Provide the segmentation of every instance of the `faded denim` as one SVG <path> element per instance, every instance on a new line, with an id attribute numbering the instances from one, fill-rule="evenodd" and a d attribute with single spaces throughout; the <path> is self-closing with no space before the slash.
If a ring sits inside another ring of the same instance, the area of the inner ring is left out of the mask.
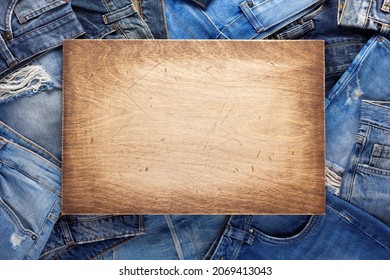
<path id="1" fill-rule="evenodd" d="M 376 35 L 367 42 L 345 73 L 326 98 L 326 134 L 327 186 L 329 190 L 351 203 L 370 213 L 390 226 L 390 173 L 389 156 L 390 136 L 389 132 L 390 122 L 388 111 L 388 101 L 390 101 L 390 75 L 388 75 L 390 67 L 390 41 L 380 35 Z"/>
<path id="2" fill-rule="evenodd" d="M 390 0 L 339 0 L 338 21 L 339 25 L 348 27 L 357 28 L 376 31 L 386 34 L 390 34 Z"/>
<path id="3" fill-rule="evenodd" d="M 232 216 L 227 222 L 223 233 L 210 250 L 206 259 L 245 260 L 259 260 L 263 259 L 286 260 L 293 260 L 306 259 L 310 260 L 321 259 L 344 259 L 348 260 L 363 259 L 390 259 L 390 228 L 358 208 L 333 195 L 327 194 L 326 215 L 304 216 Z"/>
<path id="4" fill-rule="evenodd" d="M 62 45 L 63 40 L 78 37 L 84 32 L 76 16 L 73 12 L 69 1 L 61 0 L 54 0 L 49 2 L 46 0 L 36 0 L 32 1 L 26 0 L 2 0 L 0 3 L 0 38 L 0 79 L 19 67 L 24 65 L 41 54 Z"/>
<path id="5" fill-rule="evenodd" d="M 235 0 L 225 0 L 211 1 L 204 10 L 187 0 L 164 0 L 166 20 L 168 29 L 168 35 L 169 39 L 260 39 L 265 38 L 311 11 L 320 4 L 324 0 L 304 0 L 300 1 L 278 0 L 255 0 L 251 1 Z"/>
<path id="6" fill-rule="evenodd" d="M 159 215 L 146 215 L 144 218 L 145 234 L 123 244 L 96 257 L 96 259 L 135 260 L 198 260 L 204 258 L 207 252 L 221 229 L 226 217 L 221 215 L 167 215 L 163 216 Z"/>
<path id="7" fill-rule="evenodd" d="M 360 50 L 370 38 L 374 35 L 372 31 L 367 31 L 342 27 L 337 24 L 337 13 L 339 5 L 338 0 L 325 0 L 319 7 L 267 38 L 270 39 L 304 39 L 325 40 L 325 90 L 327 94 L 341 77 Z"/>
<path id="8" fill-rule="evenodd" d="M 56 224 L 48 242 L 41 255 L 40 259 L 88 259 L 95 258 L 101 254 L 138 236 L 144 234 L 143 217 L 135 215 L 109 216 L 95 216 L 69 215 L 61 217 Z M 80 38 L 87 39 L 143 39 L 166 38 L 166 32 L 162 2 L 158 0 L 146 0 L 138 2 L 138 11 L 131 1 L 125 0 L 101 0 L 97 1 L 73 0 L 72 6 L 86 33 Z M 60 117 L 59 113 L 56 117 Z"/>
<path id="9" fill-rule="evenodd" d="M 61 178 L 61 173 L 58 160 L 45 150 L 0 122 L 0 237 L 0 259 L 37 259 L 43 249 L 60 214 Z"/>

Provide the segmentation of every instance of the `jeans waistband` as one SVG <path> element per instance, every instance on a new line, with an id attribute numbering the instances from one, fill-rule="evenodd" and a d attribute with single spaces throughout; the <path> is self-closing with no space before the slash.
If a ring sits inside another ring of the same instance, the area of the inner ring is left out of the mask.
<path id="1" fill-rule="evenodd" d="M 5 19 L 0 24 L 0 79 L 17 68 L 27 63 L 37 56 L 62 44 L 63 40 L 77 37 L 84 33 L 84 31 L 76 16 L 73 12 L 69 1 L 63 0 L 54 0 L 49 3 L 45 0 L 27 1 L 10 0 L 0 2 L 0 17 Z"/>
<path id="2" fill-rule="evenodd" d="M 68 248 L 74 248 L 74 246 L 84 244 L 113 239 L 122 239 L 128 237 L 134 237 L 144 233 L 143 216 L 130 215 L 124 216 L 113 216 L 109 215 L 103 216 L 99 216 L 91 215 L 87 216 L 81 215 L 68 215 L 60 217 L 54 228 L 50 238 L 46 245 L 45 249 L 42 253 L 41 258 L 46 259 L 65 254 L 69 251 Z"/>
<path id="3" fill-rule="evenodd" d="M 390 101 L 376 101 L 362 100 L 360 115 L 361 122 L 366 122 L 379 127 L 390 129 Z M 389 93 L 390 96 L 390 90 Z"/>
<path id="4" fill-rule="evenodd" d="M 221 31 L 221 33 L 232 39 L 236 37 L 238 38 L 258 39 L 267 37 L 291 22 L 301 17 L 314 7 L 323 2 L 323 0 L 310 0 L 294 1 L 275 0 L 271 1 L 245 1 L 240 4 L 240 8 L 243 14 L 228 26 Z"/>

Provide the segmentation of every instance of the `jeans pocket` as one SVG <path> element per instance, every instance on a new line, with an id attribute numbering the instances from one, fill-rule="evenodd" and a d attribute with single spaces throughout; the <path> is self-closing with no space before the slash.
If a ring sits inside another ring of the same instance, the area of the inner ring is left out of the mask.
<path id="1" fill-rule="evenodd" d="M 67 3 L 67 0 L 39 0 L 33 1 L 25 0 L 21 0 L 16 3 L 14 11 L 16 16 L 20 24 L 23 24 L 32 19 L 37 17 L 46 12 L 57 7 Z"/>
<path id="2" fill-rule="evenodd" d="M 1 231 L 0 248 L 0 259 L 27 259 L 29 251 L 34 242 L 38 239 L 38 235 L 24 226 L 18 216 L 10 206 L 4 202 L 0 196 L 0 222 L 1 226 L 0 233 Z"/>
<path id="3" fill-rule="evenodd" d="M 390 173 L 390 146 L 383 145 L 379 144 L 375 144 L 373 148 L 372 152 L 370 156 L 369 165 L 370 166 L 380 169 L 388 170 Z"/>

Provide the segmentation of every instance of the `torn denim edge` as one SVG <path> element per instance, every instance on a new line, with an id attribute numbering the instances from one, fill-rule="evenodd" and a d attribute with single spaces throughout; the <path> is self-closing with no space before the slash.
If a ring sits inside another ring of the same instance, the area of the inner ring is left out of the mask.
<path id="1" fill-rule="evenodd" d="M 8 75 L 0 80 L 0 104 L 11 102 L 22 97 L 27 96 L 31 96 L 35 94 L 39 93 L 45 90 L 49 90 L 53 88 L 54 84 L 49 74 L 45 70 L 42 66 L 38 65 L 28 65 Z"/>

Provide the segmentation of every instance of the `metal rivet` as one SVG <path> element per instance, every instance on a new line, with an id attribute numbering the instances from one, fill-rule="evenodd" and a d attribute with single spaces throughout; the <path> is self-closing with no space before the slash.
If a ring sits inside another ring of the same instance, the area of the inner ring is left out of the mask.
<path id="1" fill-rule="evenodd" d="M 5 39 L 7 40 L 11 40 L 13 37 L 11 32 L 6 32 L 5 35 Z"/>
<path id="2" fill-rule="evenodd" d="M 253 229 L 249 229 L 249 233 L 253 234 L 252 233 L 255 231 Z"/>
<path id="3" fill-rule="evenodd" d="M 377 39 L 378 42 L 382 42 L 383 40 L 383 39 L 380 35 Z"/>
<path id="4" fill-rule="evenodd" d="M 224 260 L 224 256 L 222 256 L 218 259 L 223 260 Z"/>
<path id="5" fill-rule="evenodd" d="M 112 26 L 113 31 L 114 30 L 118 30 L 119 29 L 119 25 L 117 23 L 113 23 Z"/>
<path id="6" fill-rule="evenodd" d="M 253 5 L 253 1 L 249 1 L 247 2 L 249 7 L 252 8 L 253 8 L 254 4 Z"/>
<path id="7" fill-rule="evenodd" d="M 36 235 L 32 235 L 31 238 L 32 240 L 36 240 L 37 238 L 37 236 Z"/>

